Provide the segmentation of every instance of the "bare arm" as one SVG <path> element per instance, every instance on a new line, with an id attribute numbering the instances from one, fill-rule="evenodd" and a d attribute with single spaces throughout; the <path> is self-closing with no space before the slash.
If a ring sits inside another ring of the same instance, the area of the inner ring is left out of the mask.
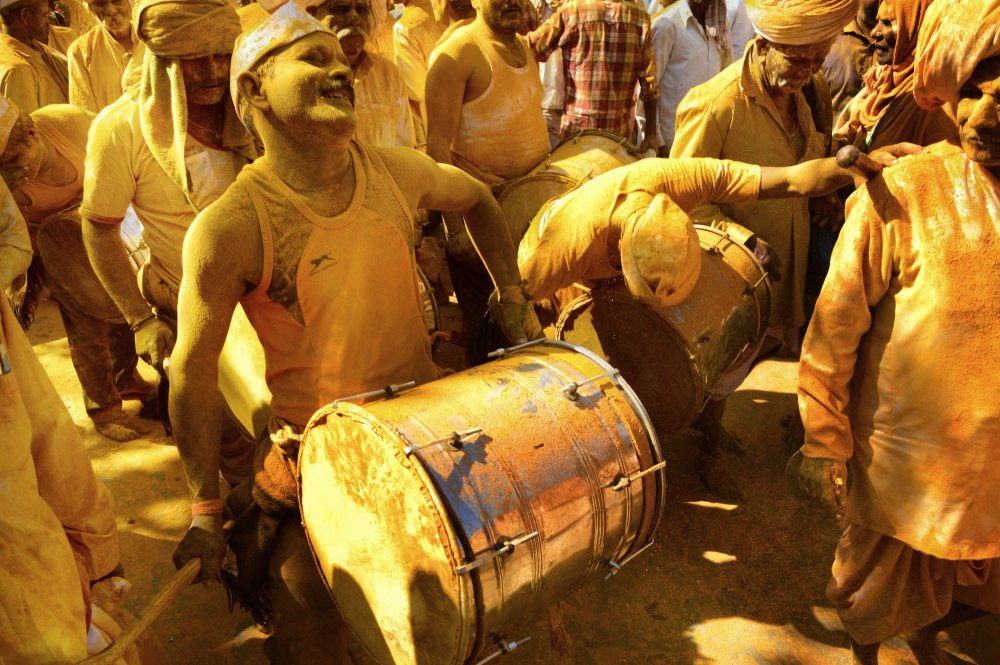
<path id="1" fill-rule="evenodd" d="M 427 114 L 427 155 L 437 162 L 443 164 L 452 164 L 451 143 L 458 130 L 466 86 L 471 75 L 468 59 L 464 60 L 450 50 L 442 50 L 433 60 L 426 77 L 426 90 L 432 91 L 430 95 L 425 95 Z M 444 219 L 449 237 L 462 229 L 463 222 L 460 214 L 445 212 Z"/>
<path id="2" fill-rule="evenodd" d="M 848 166 L 842 168 L 838 163 L 839 156 L 814 160 L 787 167 L 761 167 L 761 176 L 760 199 L 795 197 L 816 197 L 828 194 L 848 185 L 860 186 L 869 178 L 875 175 L 885 166 L 891 166 L 899 157 L 922 152 L 922 147 L 909 143 L 900 143 L 883 148 L 866 157 L 854 150 L 854 161 L 850 161 Z M 868 165 L 863 165 L 859 160 L 866 160 Z"/>
<path id="3" fill-rule="evenodd" d="M 225 219 L 234 217 L 214 205 L 199 216 L 189 230 L 184 243 L 183 262 L 184 277 L 179 294 L 177 343 L 171 358 L 170 414 L 192 504 L 219 499 L 220 439 L 220 421 L 221 407 L 218 386 L 218 359 L 226 339 L 234 309 L 248 287 L 247 265 L 259 264 L 259 254 L 253 254 L 254 241 L 259 252 L 260 232 L 236 232 L 240 224 Z M 179 567 L 192 558 L 202 558 L 201 581 L 207 582 L 217 577 L 222 550 L 222 515 L 206 515 L 194 518 L 191 529 L 174 552 L 174 563 Z"/>

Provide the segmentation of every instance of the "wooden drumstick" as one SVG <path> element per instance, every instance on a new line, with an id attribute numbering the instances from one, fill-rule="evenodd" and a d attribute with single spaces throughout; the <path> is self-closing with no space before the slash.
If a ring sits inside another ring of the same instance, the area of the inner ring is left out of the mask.
<path id="1" fill-rule="evenodd" d="M 836 162 L 839 167 L 849 170 L 853 170 L 866 178 L 871 178 L 880 173 L 883 168 L 882 164 L 878 162 L 859 150 L 856 146 L 851 145 L 847 145 L 838 150 L 836 157 Z"/>
<path id="2" fill-rule="evenodd" d="M 180 595 L 195 580 L 201 569 L 201 559 L 191 559 L 170 578 L 164 587 L 145 608 L 138 612 L 135 618 L 118 636 L 111 644 L 99 653 L 79 662 L 79 665 L 110 665 L 123 657 L 125 653 L 143 633 Z"/>

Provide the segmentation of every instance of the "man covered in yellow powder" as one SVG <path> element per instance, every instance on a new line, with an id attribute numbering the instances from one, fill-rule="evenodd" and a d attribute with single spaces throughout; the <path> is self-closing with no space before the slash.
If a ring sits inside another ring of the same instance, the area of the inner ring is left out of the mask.
<path id="1" fill-rule="evenodd" d="M 390 54 L 388 58 L 373 51 L 373 40 L 380 30 L 386 14 L 382 0 L 326 0 L 315 6 L 314 17 L 326 21 L 337 35 L 354 75 L 356 134 L 358 139 L 377 146 L 415 147 L 416 143 L 412 116 L 408 109 L 406 85 Z M 382 6 L 384 11 L 376 12 L 375 6 Z"/>
<path id="2" fill-rule="evenodd" d="M 33 300 L 45 283 L 57 303 L 66 331 L 71 360 L 83 390 L 85 408 L 98 432 L 117 441 L 127 441 L 138 437 L 143 432 L 122 411 L 122 398 L 145 399 L 154 389 L 138 375 L 134 336 L 94 273 L 83 245 L 78 209 L 83 190 L 85 149 L 92 115 L 71 105 L 51 105 L 27 115 L 0 97 L 0 169 L 16 174 L 17 180 L 11 183 L 13 195 L 32 231 L 40 262 L 33 266 L 22 321 L 27 323 L 34 305 Z"/>
<path id="3" fill-rule="evenodd" d="M 128 0 L 89 0 L 88 5 L 100 22 L 72 43 L 67 53 L 69 64 L 69 102 L 95 114 L 121 97 L 126 69 L 141 67 L 145 46 L 137 38 L 131 22 L 131 6 Z"/>
<path id="4" fill-rule="evenodd" d="M 961 621 L 1000 611 L 1000 492 L 996 462 L 1000 452 L 1000 382 L 993 358 L 997 357 L 1000 304 L 996 283 L 1000 262 L 1000 0 L 969 0 L 958 7 L 946 1 L 934 2 L 924 18 L 915 55 L 914 96 L 925 109 L 946 104 L 958 124 L 960 139 L 935 144 L 874 178 L 848 201 L 848 213 L 803 347 L 799 375 L 799 404 L 806 435 L 799 475 L 805 492 L 846 513 L 827 591 L 851 639 L 855 658 L 865 665 L 878 663 L 879 642 L 903 633 L 921 664 L 952 663 L 936 641 L 938 633 Z"/>
<path id="5" fill-rule="evenodd" d="M 543 89 L 536 62 L 525 39 L 517 34 L 523 25 L 523 13 L 526 0 L 477 0 L 478 14 L 472 22 L 456 29 L 444 38 L 432 54 L 426 82 L 427 132 L 427 154 L 440 163 L 454 164 L 490 186 L 524 175 L 543 160 L 549 153 L 548 134 L 541 108 Z M 488 349 L 477 348 L 491 282 L 463 233 L 462 217 L 454 214 L 444 214 L 445 230 L 449 239 L 448 266 L 462 314 L 467 363 L 482 362 Z"/>
<path id="6" fill-rule="evenodd" d="M 236 117 L 229 97 L 228 82 L 230 54 L 240 27 L 236 12 L 225 0 L 146 0 L 135 6 L 134 19 L 137 36 L 147 47 L 140 84 L 102 111 L 91 128 L 86 158 L 83 200 L 80 210 L 85 243 L 96 273 L 134 332 L 137 353 L 158 369 L 173 347 L 178 291 L 181 278 L 181 249 L 187 229 L 199 211 L 218 198 L 255 154 L 250 136 Z M 150 260 L 140 270 L 138 282 L 118 229 L 130 205 L 143 225 L 143 235 L 150 252 Z M 236 480 L 248 469 L 253 449 L 234 436 L 224 452 L 229 476 Z"/>
<path id="7" fill-rule="evenodd" d="M 712 157 L 770 166 L 790 166 L 828 154 L 830 125 L 816 126 L 822 109 L 830 110 L 829 92 L 819 70 L 834 40 L 857 11 L 858 0 L 748 0 L 746 9 L 758 36 L 742 57 L 709 81 L 692 89 L 679 105 L 671 157 Z M 805 321 L 803 304 L 810 231 L 809 199 L 805 198 L 700 205 L 690 216 L 695 223 L 723 226 L 731 220 L 752 231 L 771 245 L 782 267 L 782 279 L 772 286 L 773 302 L 770 327 L 761 351 L 764 355 L 784 345 L 786 352 L 796 354 L 799 344 L 799 330 Z M 722 428 L 725 400 L 710 400 L 696 426 L 706 438 L 721 437 L 725 447 L 740 453 L 744 448 L 739 439 Z M 815 108 L 807 100 L 804 89 L 811 90 Z"/>
<path id="8" fill-rule="evenodd" d="M 195 221 L 185 244 L 178 343 L 172 360 L 175 382 L 170 408 L 194 506 L 203 512 L 175 551 L 175 565 L 200 557 L 203 581 L 217 577 L 223 549 L 222 503 L 219 499 L 217 425 L 211 416 L 218 407 L 214 390 L 217 360 L 235 305 L 241 302 L 265 349 L 275 433 L 257 461 L 253 482 L 231 492 L 228 505 L 239 518 L 229 542 L 234 558 L 226 560 L 225 571 L 239 573 L 234 587 L 259 620 L 273 618 L 274 628 L 264 651 L 274 663 L 348 663 L 345 628 L 316 568 L 299 517 L 295 469 L 299 434 L 316 409 L 334 399 L 412 380 L 423 382 L 436 378 L 415 277 L 413 209 L 461 210 L 495 282 L 494 311 L 513 341 L 536 337 L 541 332 L 521 289 L 513 248 L 502 213 L 487 187 L 455 168 L 439 165 L 413 149 L 374 147 L 356 139 L 350 68 L 333 32 L 289 2 L 255 30 L 244 35 L 233 56 L 232 83 L 241 113 L 264 144 L 264 156 L 242 171 L 236 183 Z"/>
<path id="9" fill-rule="evenodd" d="M 426 121 L 425 86 L 430 57 L 445 28 L 434 16 L 431 0 L 408 0 L 404 3 L 404 9 L 399 19 L 393 27 L 393 35 L 395 62 L 405 82 L 413 118 L 417 145 L 424 145 L 426 141 Z"/>
<path id="10" fill-rule="evenodd" d="M 921 145 L 929 145 L 955 136 L 957 132 L 954 122 L 943 109 L 921 109 L 912 95 L 913 87 L 914 54 L 921 22 L 931 4 L 931 0 L 883 0 L 878 11 L 878 21 L 871 34 L 874 64 L 864 77 L 864 85 L 839 118 L 834 131 L 834 143 L 857 145 L 866 151 L 903 140 Z"/>
<path id="11" fill-rule="evenodd" d="M 111 495 L 94 473 L 80 434 L 6 301 L 0 297 L 0 402 L 3 416 L 0 420 L 0 498 L 5 506 L 0 516 L 3 545 L 0 549 L 0 654 L 6 665 L 35 665 L 41 663 L 75 663 L 103 648 L 127 620 L 115 606 L 127 584 L 121 577 L 119 543 Z M 153 640 L 131 650 L 117 665 L 152 665 L 166 662 Z M 6 216 L 17 216 L 17 209 L 0 204 Z M 0 183 L 0 199 L 11 199 Z"/>
<path id="12" fill-rule="evenodd" d="M 49 10 L 48 0 L 0 0 L 0 19 L 3 23 L 4 32 L 0 34 L 0 93 L 22 110 L 28 113 L 50 104 L 66 103 L 68 99 L 68 77 L 67 62 L 64 56 L 47 45 L 50 29 L 48 20 Z"/>

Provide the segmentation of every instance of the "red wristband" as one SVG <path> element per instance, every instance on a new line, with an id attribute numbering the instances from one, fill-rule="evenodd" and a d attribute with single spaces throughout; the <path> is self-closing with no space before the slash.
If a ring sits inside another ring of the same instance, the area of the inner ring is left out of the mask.
<path id="1" fill-rule="evenodd" d="M 192 516 L 212 515 L 222 515 L 225 507 L 225 502 L 220 498 L 191 504 L 191 512 Z"/>

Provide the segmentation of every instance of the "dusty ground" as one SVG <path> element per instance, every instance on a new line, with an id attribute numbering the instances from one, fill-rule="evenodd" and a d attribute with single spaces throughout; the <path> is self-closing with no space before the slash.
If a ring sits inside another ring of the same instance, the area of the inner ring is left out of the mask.
<path id="1" fill-rule="evenodd" d="M 759 366 L 731 401 L 725 422 L 751 445 L 748 457 L 727 457 L 727 465 L 740 479 L 749 499 L 742 506 L 715 505 L 690 470 L 697 442 L 691 433 L 666 443 L 670 497 L 657 543 L 610 581 L 594 581 L 564 601 L 564 619 L 574 644 L 569 662 L 585 665 L 640 664 L 849 664 L 845 635 L 823 595 L 838 529 L 832 519 L 802 503 L 788 490 L 782 472 L 787 456 L 782 440 L 781 418 L 794 409 L 794 363 L 770 361 Z M 160 588 L 173 569 L 168 556 L 189 522 L 188 503 L 176 450 L 157 425 L 148 439 L 118 445 L 95 433 L 85 415 L 59 319 L 51 303 L 45 303 L 31 334 L 35 347 L 84 435 L 97 473 L 107 483 L 117 500 L 123 562 L 134 587 L 128 606 L 136 610 Z M 265 662 L 260 650 L 261 638 L 243 612 L 228 613 L 223 591 L 191 587 L 154 627 L 175 664 L 252 665 Z M 953 629 L 947 643 L 956 663 L 1000 665 L 1000 617 L 993 616 Z M 498 663 L 550 664 L 558 659 L 548 642 L 548 623 L 540 619 L 526 634 L 533 639 Z M 897 639 L 883 653 L 882 665 L 915 663 L 906 646 Z"/>

